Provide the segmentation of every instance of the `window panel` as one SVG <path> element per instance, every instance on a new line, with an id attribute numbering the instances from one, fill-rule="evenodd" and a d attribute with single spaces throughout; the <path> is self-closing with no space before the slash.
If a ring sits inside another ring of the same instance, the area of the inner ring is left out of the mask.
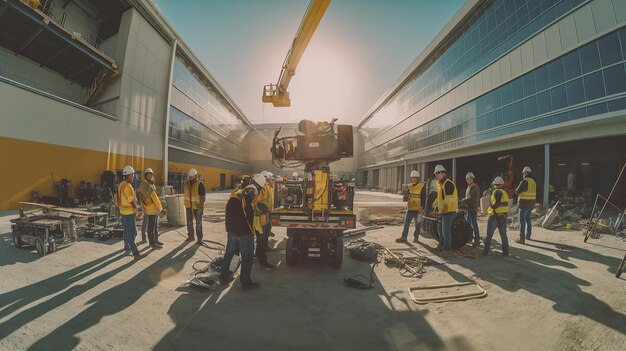
<path id="1" fill-rule="evenodd" d="M 523 76 L 523 80 L 524 96 L 528 96 L 535 93 L 536 91 L 535 79 L 534 72 L 530 72 Z"/>
<path id="2" fill-rule="evenodd" d="M 526 115 L 529 118 L 534 116 L 537 115 L 537 103 L 536 96 L 532 96 L 530 97 L 525 99 L 524 103 L 525 107 Z"/>
<path id="3" fill-rule="evenodd" d="M 523 89 L 523 83 L 521 78 L 518 78 L 511 82 L 512 100 L 515 101 L 520 99 L 523 98 L 524 94 Z"/>
<path id="4" fill-rule="evenodd" d="M 575 110 L 573 110 L 568 113 L 570 120 L 573 120 L 587 117 L 586 107 L 583 107 Z"/>
<path id="5" fill-rule="evenodd" d="M 618 32 L 621 45 L 622 55 L 624 57 L 626 57 L 626 28 L 624 28 L 620 30 Z"/>
<path id="6" fill-rule="evenodd" d="M 562 60 L 558 59 L 548 64 L 549 80 L 551 86 L 562 83 L 565 79 Z"/>
<path id="7" fill-rule="evenodd" d="M 538 114 L 542 114 L 551 111 L 550 92 L 551 91 L 546 91 L 537 95 L 536 94 L 537 100 L 537 110 Z"/>
<path id="8" fill-rule="evenodd" d="M 536 68 L 535 72 L 536 90 L 540 91 L 544 90 L 550 86 L 549 81 L 548 73 L 548 69 L 546 65 Z"/>
<path id="9" fill-rule="evenodd" d="M 626 109 L 626 98 L 623 98 L 619 99 L 611 101 L 608 102 L 608 110 L 612 112 L 613 111 L 617 111 Z"/>
<path id="10" fill-rule="evenodd" d="M 583 73 L 587 73 L 600 68 L 600 61 L 598 49 L 596 40 L 593 42 L 588 44 L 580 48 L 579 50 Z"/>
<path id="11" fill-rule="evenodd" d="M 565 75 L 565 79 L 568 80 L 580 76 L 582 72 L 581 67 L 580 59 L 579 55 L 578 50 L 574 50 L 562 58 L 564 69 Z"/>
<path id="12" fill-rule="evenodd" d="M 597 104 L 590 106 L 587 107 L 587 114 L 588 116 L 592 116 L 602 114 L 607 112 L 608 111 L 606 103 L 599 103 L 601 104 Z"/>
<path id="13" fill-rule="evenodd" d="M 615 32 L 599 39 L 598 44 L 600 55 L 601 62 L 603 67 L 610 65 L 617 62 L 622 61 L 622 55 L 618 36 L 619 35 Z"/>
<path id="14" fill-rule="evenodd" d="M 603 70 L 605 84 L 606 90 L 606 94 L 610 95 L 626 91 L 626 72 L 623 64 L 619 64 L 608 68 Z"/>
<path id="15" fill-rule="evenodd" d="M 509 106 L 505 106 L 502 110 L 502 118 L 503 124 L 508 124 L 513 122 L 514 121 L 513 110 L 513 105 L 507 105 Z"/>
<path id="16" fill-rule="evenodd" d="M 555 110 L 563 108 L 567 106 L 567 100 L 566 89 L 565 85 L 561 85 L 559 86 L 554 88 L 550 91 L 552 110 Z"/>
<path id="17" fill-rule="evenodd" d="M 596 72 L 591 74 L 584 77 L 584 82 L 586 99 L 587 101 L 606 96 L 605 95 L 605 91 L 603 79 L 602 72 Z"/>
<path id="18" fill-rule="evenodd" d="M 568 105 L 571 106 L 585 101 L 584 89 L 583 80 L 582 78 L 578 78 L 578 79 L 568 82 L 566 86 Z"/>
<path id="19" fill-rule="evenodd" d="M 513 104 L 513 117 L 514 121 L 524 120 L 525 116 L 524 101 L 520 101 Z"/>
<path id="20" fill-rule="evenodd" d="M 512 98 L 511 85 L 507 83 L 499 88 L 500 91 L 501 89 L 502 105 L 510 103 L 512 100 Z"/>

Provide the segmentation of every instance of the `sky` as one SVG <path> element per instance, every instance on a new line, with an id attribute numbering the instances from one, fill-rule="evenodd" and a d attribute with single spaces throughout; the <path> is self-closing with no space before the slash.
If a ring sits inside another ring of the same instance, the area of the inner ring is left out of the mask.
<path id="1" fill-rule="evenodd" d="M 291 107 L 276 108 L 261 102 L 263 86 L 277 81 L 283 61 L 308 5 L 309 0 L 154 0 L 164 15 L 252 123 L 296 122 L 305 118 L 317 121 L 338 118 L 340 123 L 356 125 L 417 57 L 465 2 L 460 0 L 332 0 L 298 66 L 289 88 Z"/>

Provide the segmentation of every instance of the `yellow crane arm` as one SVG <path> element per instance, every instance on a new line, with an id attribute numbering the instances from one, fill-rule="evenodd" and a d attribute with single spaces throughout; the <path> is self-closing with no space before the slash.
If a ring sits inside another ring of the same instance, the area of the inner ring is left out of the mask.
<path id="1" fill-rule="evenodd" d="M 312 0 L 309 5 L 286 57 L 281 70 L 277 84 L 269 84 L 264 87 L 262 101 L 265 103 L 271 103 L 276 107 L 283 107 L 290 106 L 290 99 L 287 90 L 291 79 L 295 74 L 296 68 L 303 54 L 326 10 L 332 0 Z"/>

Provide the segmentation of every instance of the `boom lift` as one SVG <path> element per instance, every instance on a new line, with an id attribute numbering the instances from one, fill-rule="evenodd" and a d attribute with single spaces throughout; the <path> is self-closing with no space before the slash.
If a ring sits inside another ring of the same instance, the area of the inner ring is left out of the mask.
<path id="1" fill-rule="evenodd" d="M 286 107 L 290 106 L 290 98 L 287 90 L 291 79 L 295 74 L 296 68 L 307 46 L 324 14 L 331 0 L 312 0 L 309 5 L 286 57 L 281 70 L 277 84 L 264 85 L 262 100 L 265 103 L 271 103 L 276 107 Z"/>

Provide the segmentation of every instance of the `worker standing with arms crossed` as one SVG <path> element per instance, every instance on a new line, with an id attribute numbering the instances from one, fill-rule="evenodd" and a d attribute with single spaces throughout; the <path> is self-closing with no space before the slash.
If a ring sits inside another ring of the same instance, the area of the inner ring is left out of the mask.
<path id="1" fill-rule="evenodd" d="M 160 249 L 163 245 L 158 239 L 158 215 L 164 209 L 156 192 L 156 188 L 154 184 L 154 176 L 152 168 L 147 168 L 144 172 L 145 179 L 140 185 L 138 193 L 143 212 L 146 216 L 147 224 L 147 236 L 149 244 L 153 249 Z"/>
<path id="2" fill-rule="evenodd" d="M 396 239 L 396 242 L 406 242 L 410 225 L 413 220 L 415 221 L 415 229 L 413 242 L 418 242 L 420 233 L 419 213 L 423 210 L 422 205 L 425 201 L 425 191 L 424 184 L 419 181 L 419 171 L 413 170 L 410 175 L 410 184 L 408 184 L 408 194 L 404 196 L 403 200 L 407 202 L 407 211 L 405 216 L 403 232 L 400 238 Z"/>
<path id="3" fill-rule="evenodd" d="M 456 185 L 447 177 L 446 170 L 440 163 L 435 168 L 434 173 L 438 181 L 437 209 L 433 214 L 440 216 L 438 227 L 439 238 L 440 238 L 439 244 L 436 250 L 451 251 L 451 238 L 452 222 L 458 209 L 458 197 Z"/>
<path id="4" fill-rule="evenodd" d="M 482 255 L 484 256 L 488 255 L 489 250 L 492 238 L 497 227 L 501 238 L 502 252 L 502 256 L 508 256 L 509 247 L 507 234 L 506 231 L 506 225 L 508 210 L 508 202 L 509 198 L 507 193 L 503 188 L 504 184 L 504 180 L 499 176 L 494 179 L 492 184 L 496 187 L 492 193 L 490 206 L 488 210 L 488 216 L 487 234 Z"/>
<path id="5" fill-rule="evenodd" d="M 520 183 L 515 191 L 518 195 L 518 200 L 520 228 L 520 239 L 515 241 L 516 243 L 524 244 L 526 239 L 530 240 L 532 231 L 531 217 L 531 213 L 534 207 L 536 199 L 536 183 L 532 177 L 531 168 L 527 166 L 523 168 L 523 179 Z M 526 236 L 523 235 L 526 230 Z"/>
<path id="6" fill-rule="evenodd" d="M 135 173 L 134 169 L 129 164 L 123 168 L 123 173 L 124 180 L 119 184 L 116 197 L 117 198 L 120 214 L 122 218 L 124 246 L 124 250 L 127 255 L 133 254 L 135 260 L 138 260 L 142 258 L 135 243 L 136 233 L 137 235 L 136 222 L 136 205 L 135 192 L 131 183 Z"/>
<path id="7" fill-rule="evenodd" d="M 203 242 L 202 219 L 204 204 L 206 196 L 206 191 L 203 182 L 198 177 L 198 172 L 193 168 L 188 171 L 188 180 L 184 185 L 184 202 L 186 210 L 188 237 L 185 241 L 194 241 L 194 219 L 196 223 L 195 228 L 195 233 L 197 236 L 197 244 L 202 246 Z"/>
<path id="8" fill-rule="evenodd" d="M 465 198 L 461 200 L 462 205 L 464 205 L 467 210 L 468 214 L 468 219 L 473 229 L 474 238 L 473 247 L 477 247 L 480 243 L 480 238 L 479 229 L 477 221 L 477 213 L 480 203 L 480 190 L 478 186 L 475 182 L 475 177 L 472 172 L 468 172 L 466 176 L 466 181 L 468 185 L 466 192 Z"/>

